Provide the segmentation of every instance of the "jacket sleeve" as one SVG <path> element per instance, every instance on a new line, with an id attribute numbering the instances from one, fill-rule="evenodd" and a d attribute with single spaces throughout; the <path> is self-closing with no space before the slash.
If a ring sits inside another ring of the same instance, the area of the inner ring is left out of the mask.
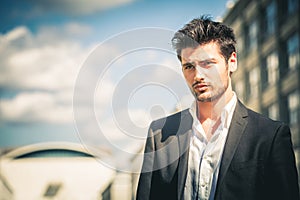
<path id="1" fill-rule="evenodd" d="M 270 157 L 268 168 L 266 172 L 269 178 L 268 179 L 267 185 L 269 185 L 269 195 L 272 196 L 268 199 L 280 199 L 299 200 L 298 176 L 295 161 L 295 157 L 291 140 L 291 135 L 290 130 L 288 126 L 282 124 L 278 128 L 272 144 L 272 147 L 270 153 Z"/>
<path id="2" fill-rule="evenodd" d="M 137 200 L 148 200 L 150 199 L 151 191 L 151 187 L 153 171 L 154 161 L 154 150 L 155 152 L 154 144 L 154 140 L 152 128 L 151 129 L 153 122 L 150 126 L 148 133 L 148 136 L 146 140 L 146 144 L 145 146 L 143 163 L 142 168 L 140 175 L 139 180 L 137 191 L 137 195 L 136 196 Z"/>

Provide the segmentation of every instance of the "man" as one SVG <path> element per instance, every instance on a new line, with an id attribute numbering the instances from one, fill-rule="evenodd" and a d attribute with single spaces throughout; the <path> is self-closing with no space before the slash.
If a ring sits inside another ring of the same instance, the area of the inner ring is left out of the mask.
<path id="1" fill-rule="evenodd" d="M 143 200 L 152 199 L 191 199 L 242 200 L 246 199 L 253 200 L 294 200 L 299 199 L 298 178 L 289 127 L 280 122 L 274 121 L 250 110 L 239 101 L 232 89 L 231 82 L 231 75 L 237 68 L 237 55 L 235 47 L 235 37 L 232 29 L 207 17 L 202 17 L 191 21 L 175 34 L 172 41 L 182 66 L 183 74 L 190 89 L 195 97 L 195 101 L 191 108 L 159 120 L 154 121 L 150 126 L 145 149 L 144 160 L 138 186 L 137 199 Z"/>

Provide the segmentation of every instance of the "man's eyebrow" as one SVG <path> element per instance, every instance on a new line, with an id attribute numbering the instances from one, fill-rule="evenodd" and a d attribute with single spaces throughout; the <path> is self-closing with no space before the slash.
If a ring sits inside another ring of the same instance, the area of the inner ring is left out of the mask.
<path id="1" fill-rule="evenodd" d="M 217 62 L 217 59 L 213 58 L 206 58 L 208 59 L 204 59 L 196 62 L 198 62 L 198 63 L 202 64 L 206 62 Z M 185 62 L 187 63 L 183 63 L 182 66 L 192 65 L 195 66 L 195 62 Z"/>
<path id="2" fill-rule="evenodd" d="M 207 61 L 213 62 L 217 62 L 217 59 L 213 58 L 209 58 L 199 61 L 200 63 L 209 62 Z"/>
<path id="3" fill-rule="evenodd" d="M 187 63 L 183 63 L 182 66 L 193 65 L 195 64 L 192 62 L 185 62 Z"/>

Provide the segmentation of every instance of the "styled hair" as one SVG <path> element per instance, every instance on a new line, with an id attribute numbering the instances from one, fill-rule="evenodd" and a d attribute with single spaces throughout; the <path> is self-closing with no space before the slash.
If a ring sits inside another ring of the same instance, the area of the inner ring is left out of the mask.
<path id="1" fill-rule="evenodd" d="M 196 18 L 192 20 L 175 33 L 172 39 L 172 47 L 176 50 L 178 59 L 181 61 L 181 50 L 185 48 L 192 47 L 192 48 L 211 42 L 215 42 L 219 45 L 221 53 L 227 62 L 233 52 L 237 52 L 235 47 L 236 43 L 235 36 L 231 28 L 219 22 L 212 21 L 209 16 L 201 16 L 200 18 Z"/>

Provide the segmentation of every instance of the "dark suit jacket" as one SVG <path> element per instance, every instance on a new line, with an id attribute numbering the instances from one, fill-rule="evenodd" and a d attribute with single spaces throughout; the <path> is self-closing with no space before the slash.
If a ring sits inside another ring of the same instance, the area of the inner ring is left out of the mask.
<path id="1" fill-rule="evenodd" d="M 298 178 L 289 127 L 279 122 L 273 121 L 265 117 L 246 108 L 239 100 L 235 109 L 225 145 L 220 168 L 215 197 L 216 200 L 269 200 L 299 200 Z M 148 137 L 146 143 L 143 166 L 138 185 L 137 198 L 139 200 L 156 199 L 183 199 L 183 193 L 187 174 L 188 164 L 189 143 L 192 132 L 192 126 L 193 120 L 188 110 L 184 110 L 171 116 L 152 122 L 149 129 Z"/>

